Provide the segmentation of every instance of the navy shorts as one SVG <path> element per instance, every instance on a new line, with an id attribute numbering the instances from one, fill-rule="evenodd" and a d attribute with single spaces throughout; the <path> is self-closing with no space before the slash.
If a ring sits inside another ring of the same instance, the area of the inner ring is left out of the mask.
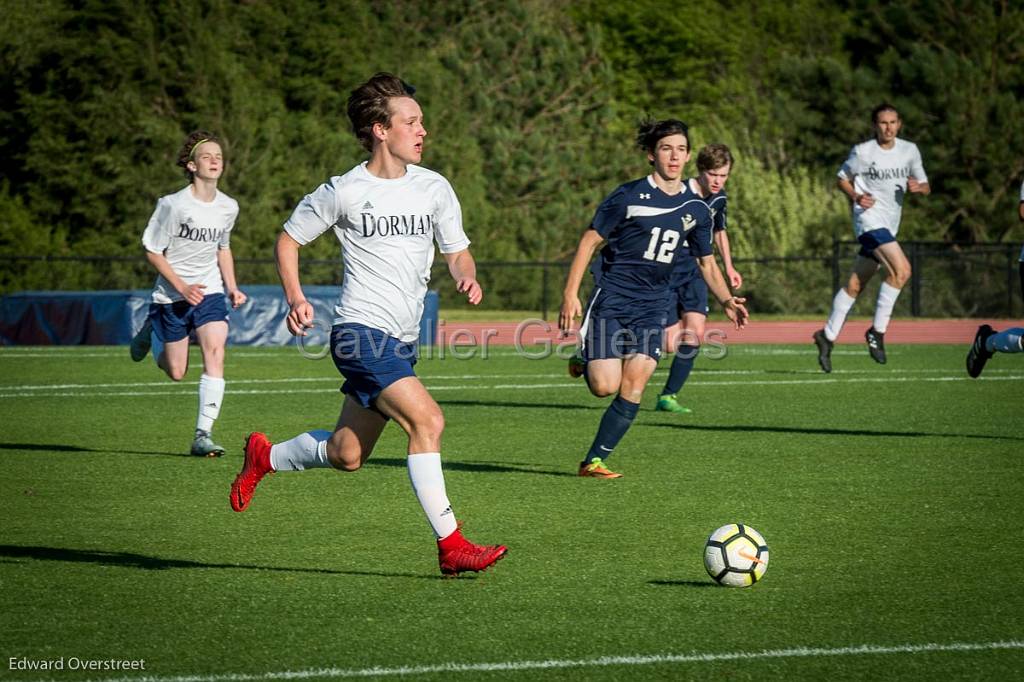
<path id="1" fill-rule="evenodd" d="M 669 304 L 666 311 L 668 324 L 674 324 L 677 320 L 682 320 L 685 313 L 697 313 L 707 316 L 709 310 L 708 303 L 708 287 L 699 269 L 695 269 L 682 279 L 673 279 L 673 286 L 670 292 Z"/>
<path id="2" fill-rule="evenodd" d="M 857 237 L 857 241 L 862 245 L 858 255 L 877 260 L 873 253 L 875 249 L 884 244 L 897 241 L 895 237 L 889 229 L 885 228 L 881 228 L 866 232 Z"/>
<path id="3" fill-rule="evenodd" d="M 594 360 L 613 358 L 621 359 L 637 353 L 659 360 L 661 356 L 666 315 L 664 302 L 640 303 L 635 299 L 597 289 L 592 297 L 581 329 L 583 358 L 587 362 Z"/>
<path id="4" fill-rule="evenodd" d="M 206 294 L 199 304 L 194 306 L 183 300 L 168 304 L 151 303 L 149 309 L 149 318 L 157 338 L 164 343 L 174 342 L 186 338 L 196 329 L 208 323 L 221 321 L 228 322 L 229 316 L 226 299 L 223 293 Z"/>
<path id="5" fill-rule="evenodd" d="M 418 350 L 416 342 L 403 342 L 380 330 L 356 323 L 344 323 L 333 326 L 331 333 L 332 357 L 337 368 L 346 380 L 340 391 L 353 398 L 364 408 L 377 410 L 372 404 L 383 390 L 400 379 L 416 375 L 413 368 L 417 361 Z"/>

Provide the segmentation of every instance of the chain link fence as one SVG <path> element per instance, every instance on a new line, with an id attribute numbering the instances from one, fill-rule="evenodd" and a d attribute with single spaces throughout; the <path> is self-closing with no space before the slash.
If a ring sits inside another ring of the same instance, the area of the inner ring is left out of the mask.
<path id="1" fill-rule="evenodd" d="M 932 242 L 900 242 L 913 266 L 913 278 L 896 305 L 897 316 L 944 317 L 1016 317 L 1024 314 L 1018 261 L 1020 250 L 1016 245 L 988 243 L 966 246 Z M 734 263 L 745 279 L 740 293 L 748 298 L 748 307 L 754 314 L 827 315 L 834 293 L 847 278 L 860 245 L 852 242 L 835 242 L 830 254 L 765 258 L 734 258 Z M 40 256 L 0 255 L 0 294 L 26 290 L 88 290 L 145 289 L 152 286 L 156 274 L 143 256 Z M 478 276 L 486 292 L 482 309 L 530 311 L 545 319 L 556 318 L 569 262 L 530 262 L 478 261 Z M 339 285 L 342 279 L 341 263 L 334 259 L 301 259 L 300 276 L 305 285 Z M 276 266 L 272 258 L 235 258 L 239 284 L 277 284 Z M 437 258 L 432 268 L 432 287 L 439 291 L 441 308 L 448 313 L 471 308 L 450 282 L 444 258 Z M 872 302 L 882 277 L 877 275 L 861 299 Z"/>

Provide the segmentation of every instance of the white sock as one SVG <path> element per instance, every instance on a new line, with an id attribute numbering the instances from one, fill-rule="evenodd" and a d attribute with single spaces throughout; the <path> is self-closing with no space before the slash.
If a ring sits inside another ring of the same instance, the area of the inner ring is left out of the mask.
<path id="1" fill-rule="evenodd" d="M 407 459 L 410 480 L 415 493 L 437 538 L 447 537 L 457 529 L 457 522 L 446 493 L 444 478 L 441 466 L 440 452 L 410 454 Z"/>
<path id="2" fill-rule="evenodd" d="M 270 461 L 272 468 L 276 471 L 300 471 L 310 468 L 328 468 L 332 466 L 327 458 L 326 447 L 327 442 L 331 436 L 331 432 L 324 430 L 317 430 L 304 433 L 289 440 L 272 446 L 270 454 Z"/>
<path id="3" fill-rule="evenodd" d="M 1011 328 L 990 336 L 986 341 L 986 349 L 990 352 L 994 352 L 1013 353 L 1024 352 L 1022 346 L 1024 335 L 1024 328 Z"/>
<path id="4" fill-rule="evenodd" d="M 895 303 L 901 291 L 902 290 L 883 282 L 879 289 L 876 305 L 873 323 L 873 328 L 880 333 L 885 333 L 890 320 Z"/>
<path id="5" fill-rule="evenodd" d="M 837 338 L 849 312 L 856 300 L 846 292 L 845 288 L 841 287 L 836 294 L 833 300 L 832 309 L 829 317 L 824 329 L 824 333 L 827 339 L 834 342 Z"/>
<path id="6" fill-rule="evenodd" d="M 204 373 L 201 376 L 199 384 L 199 408 L 196 429 L 208 433 L 212 432 L 214 421 L 218 418 L 223 398 L 225 386 L 225 379 L 212 377 Z"/>

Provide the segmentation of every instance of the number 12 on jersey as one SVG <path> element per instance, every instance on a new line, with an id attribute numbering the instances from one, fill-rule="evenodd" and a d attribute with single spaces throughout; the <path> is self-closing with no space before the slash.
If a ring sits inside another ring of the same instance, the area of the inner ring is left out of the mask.
<path id="1" fill-rule="evenodd" d="M 651 237 L 647 249 L 643 254 L 643 258 L 647 260 L 653 260 L 663 263 L 671 263 L 673 259 L 675 249 L 678 244 L 680 236 L 680 232 L 673 230 L 663 230 L 659 227 L 654 227 L 651 231 Z"/>

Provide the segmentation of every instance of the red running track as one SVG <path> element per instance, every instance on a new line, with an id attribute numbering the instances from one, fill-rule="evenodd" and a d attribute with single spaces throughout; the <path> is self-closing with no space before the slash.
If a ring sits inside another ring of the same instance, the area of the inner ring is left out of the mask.
<path id="1" fill-rule="evenodd" d="M 532 319 L 521 322 L 472 322 L 440 321 L 438 328 L 438 341 L 447 345 L 483 345 L 506 346 L 515 345 L 517 336 L 521 345 L 529 345 L 547 341 L 555 344 L 569 342 L 559 336 L 556 323 Z M 891 322 L 885 338 L 887 344 L 970 344 L 979 325 L 986 323 L 999 330 L 1009 327 L 1024 327 L 1024 320 L 966 319 L 902 319 Z M 708 322 L 706 330 L 722 330 L 727 343 L 740 344 L 812 344 L 812 333 L 823 326 L 823 321 L 752 321 L 744 330 L 734 330 L 728 323 Z M 850 321 L 844 326 L 837 343 L 864 344 L 864 332 L 870 327 L 870 321 Z"/>

